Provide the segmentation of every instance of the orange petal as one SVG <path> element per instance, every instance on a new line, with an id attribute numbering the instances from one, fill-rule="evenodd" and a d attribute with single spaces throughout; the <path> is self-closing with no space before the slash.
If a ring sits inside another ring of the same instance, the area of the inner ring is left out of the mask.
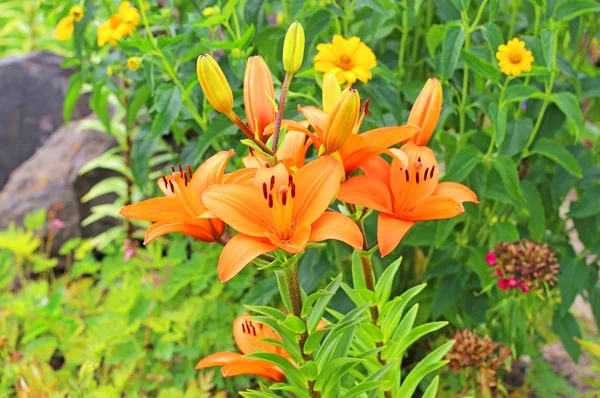
<path id="1" fill-rule="evenodd" d="M 205 190 L 210 186 L 214 184 L 220 184 L 222 181 L 225 169 L 228 159 L 232 157 L 236 153 L 232 150 L 224 151 L 219 152 L 208 159 L 194 172 L 191 181 L 196 195 L 200 197 Z"/>
<path id="2" fill-rule="evenodd" d="M 262 377 L 272 382 L 280 382 L 285 380 L 285 374 L 276 366 L 266 361 L 241 358 L 227 364 L 222 368 L 222 375 L 225 377 L 232 377 L 238 375 L 254 375 Z"/>
<path id="3" fill-rule="evenodd" d="M 330 156 L 323 156 L 305 165 L 293 175 L 293 181 L 296 185 L 296 195 L 293 201 L 293 217 L 297 224 L 312 224 L 327 208 L 337 193 L 341 179 L 344 173 L 343 168 L 339 161 Z"/>
<path id="4" fill-rule="evenodd" d="M 241 359 L 242 355 L 238 353 L 230 352 L 219 352 L 208 356 L 199 361 L 196 367 L 197 370 L 216 366 L 222 366 L 227 364 L 233 361 Z"/>
<path id="5" fill-rule="evenodd" d="M 135 204 L 122 207 L 118 213 L 127 218 L 128 218 L 158 222 L 179 222 L 190 218 L 190 216 L 184 209 L 179 199 L 175 197 L 161 197 L 157 198 L 151 198 Z"/>
<path id="6" fill-rule="evenodd" d="M 303 106 L 305 107 L 298 106 L 298 110 L 303 113 L 306 118 L 318 134 L 323 130 L 327 117 L 327 113 L 313 106 Z"/>
<path id="7" fill-rule="evenodd" d="M 227 174 L 223 177 L 223 184 L 233 184 L 252 185 L 252 180 L 256 173 L 256 168 L 249 168 L 246 166 L 248 168 L 241 169 L 231 173 Z"/>
<path id="8" fill-rule="evenodd" d="M 391 215 L 382 213 L 379 213 L 377 234 L 380 252 L 382 257 L 386 256 L 396 248 L 405 234 L 414 224 L 414 222 L 406 221 L 398 219 Z"/>
<path id="9" fill-rule="evenodd" d="M 185 223 L 156 223 L 147 229 L 144 240 L 144 246 L 159 237 L 169 233 L 176 232 L 184 234 L 198 240 L 206 242 L 213 242 L 219 239 L 223 232 L 224 224 L 219 220 L 213 220 L 221 224 L 220 228 L 216 228 L 210 224 L 212 220 L 203 220 L 205 225 L 197 225 L 201 222 L 196 219 L 195 224 Z"/>
<path id="10" fill-rule="evenodd" d="M 411 124 L 407 124 L 409 125 L 378 128 L 363 133 L 359 135 L 366 139 L 370 145 L 388 148 L 398 144 L 412 137 L 420 131 L 420 129 L 417 125 Z"/>
<path id="11" fill-rule="evenodd" d="M 272 217 L 268 204 L 264 199 L 261 190 L 256 187 L 230 184 L 224 185 L 214 185 L 208 188 L 204 193 L 202 197 L 203 202 L 210 212 L 228 224 L 236 230 L 245 234 L 257 237 L 263 237 Z"/>
<path id="12" fill-rule="evenodd" d="M 304 250 L 309 240 L 310 232 L 311 232 L 310 225 L 306 224 L 300 224 L 295 227 L 293 231 L 293 235 L 289 239 L 283 240 L 279 238 L 276 234 L 269 231 L 265 232 L 265 234 L 272 244 L 292 254 L 299 253 Z"/>
<path id="13" fill-rule="evenodd" d="M 270 168 L 265 167 L 257 169 L 255 178 L 254 179 L 254 185 L 261 190 L 261 194 L 263 190 L 263 185 L 266 185 L 268 191 L 272 190 L 271 189 L 271 185 L 278 190 L 280 186 L 288 187 L 289 183 L 289 173 L 284 164 L 278 164 L 274 167 Z M 271 184 L 272 179 L 273 183 Z"/>
<path id="14" fill-rule="evenodd" d="M 356 249 L 363 249 L 363 237 L 361 232 L 356 223 L 346 216 L 340 213 L 334 212 L 324 212 L 311 226 L 311 231 L 309 239 L 310 242 L 319 242 L 324 240 L 335 239 L 346 243 Z"/>
<path id="15" fill-rule="evenodd" d="M 367 146 L 356 151 L 343 160 L 346 173 L 346 175 L 353 173 L 357 169 L 367 160 L 379 154 L 387 154 L 403 165 L 406 165 L 407 161 L 406 155 L 400 150 L 394 148 L 388 149 L 381 146 Z"/>
<path id="16" fill-rule="evenodd" d="M 411 221 L 417 221 L 434 220 L 450 218 L 457 216 L 463 213 L 464 209 L 461 203 L 451 198 L 443 196 L 431 196 L 420 200 L 412 211 L 402 211 L 398 213 L 399 217 L 404 220 Z"/>
<path id="17" fill-rule="evenodd" d="M 444 182 L 438 184 L 438 185 L 433 193 L 434 196 L 443 196 L 451 198 L 459 202 L 468 202 L 479 203 L 477 196 L 471 189 L 462 184 L 453 182 Z"/>
<path id="18" fill-rule="evenodd" d="M 275 108 L 271 100 L 275 99 L 274 88 L 271 73 L 263 58 L 259 56 L 253 56 L 248 58 L 245 72 L 243 88 L 244 102 L 244 107 L 246 111 L 247 121 L 249 126 L 252 131 L 258 134 L 261 140 L 264 128 L 275 120 Z"/>
<path id="19" fill-rule="evenodd" d="M 342 184 L 338 195 L 338 199 L 343 202 L 359 205 L 370 208 L 374 210 L 385 212 L 391 212 L 392 208 L 392 204 L 390 192 L 388 186 L 383 182 L 365 175 L 359 175 L 351 178 Z"/>
<path id="20" fill-rule="evenodd" d="M 218 262 L 218 274 L 219 278 L 222 282 L 226 282 L 236 275 L 250 262 L 260 255 L 277 249 L 274 245 L 265 239 L 258 239 L 254 237 L 242 234 L 238 234 L 231 239 L 224 247 Z"/>
<path id="21" fill-rule="evenodd" d="M 293 131 L 300 132 L 309 135 L 313 135 L 308 128 L 301 123 L 293 120 L 284 119 L 281 123 L 282 130 L 285 126 L 287 132 Z M 273 134 L 274 130 L 274 122 L 265 127 L 264 132 L 264 136 L 269 136 Z"/>
<path id="22" fill-rule="evenodd" d="M 364 173 L 366 175 L 372 178 L 374 178 L 386 184 L 389 184 L 390 178 L 390 164 L 386 162 L 382 157 L 376 156 L 368 159 L 361 164 L 360 168 Z"/>
<path id="23" fill-rule="evenodd" d="M 249 314 L 245 314 L 240 317 L 236 318 L 233 324 L 233 333 L 236 344 L 241 352 L 245 355 L 259 351 L 272 353 L 289 358 L 289 354 L 283 349 L 278 346 L 268 343 L 259 340 L 269 338 L 270 339 L 281 342 L 281 338 L 278 333 L 268 326 L 263 324 L 248 320 Z"/>
<path id="24" fill-rule="evenodd" d="M 296 131 L 288 131 L 285 136 L 284 142 L 277 154 L 278 160 L 283 161 L 286 165 L 286 167 L 294 166 L 299 168 L 304 165 L 306 152 L 309 146 L 306 143 L 306 135 Z"/>
<path id="25" fill-rule="evenodd" d="M 441 111 L 443 96 L 441 83 L 437 79 L 433 78 L 428 80 L 426 84 L 420 93 L 412 108 L 409 116 L 408 123 L 417 125 L 421 127 L 420 132 L 410 139 L 417 145 L 423 146 L 427 144 L 435 129 Z"/>

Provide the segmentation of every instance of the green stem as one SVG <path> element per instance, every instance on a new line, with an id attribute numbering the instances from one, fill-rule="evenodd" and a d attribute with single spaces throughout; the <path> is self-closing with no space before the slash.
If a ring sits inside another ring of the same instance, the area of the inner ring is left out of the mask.
<path id="1" fill-rule="evenodd" d="M 510 76 L 508 76 L 505 80 L 500 93 L 499 102 L 499 109 L 500 109 L 505 106 L 504 102 L 504 98 L 507 87 L 510 80 L 512 80 Z M 485 158 L 489 158 L 491 155 L 496 139 L 496 129 L 494 129 L 491 139 L 491 141 L 485 156 Z"/>
<path id="2" fill-rule="evenodd" d="M 405 58 L 406 45 L 408 37 L 408 0 L 403 0 L 402 5 L 403 5 L 402 20 L 402 24 L 401 31 L 402 35 L 400 43 L 398 63 L 397 70 L 398 68 L 398 76 L 401 77 L 404 75 L 404 56 Z"/>
<path id="3" fill-rule="evenodd" d="M 517 13 L 517 7 L 518 9 L 517 2 L 514 0 L 512 2 L 512 8 L 510 24 L 509 32 L 508 37 L 509 39 L 513 37 L 516 23 Z"/>
<path id="4" fill-rule="evenodd" d="M 280 132 L 283 115 L 285 108 L 285 104 L 289 87 L 293 74 L 289 73 L 286 73 L 282 86 L 278 106 L 278 110 L 276 115 L 271 152 L 274 154 L 276 154 L 278 146 Z"/>
<path id="5" fill-rule="evenodd" d="M 302 297 L 300 287 L 298 272 L 297 262 L 295 262 L 291 265 L 287 266 L 284 270 L 284 274 L 286 283 L 292 306 L 292 311 L 295 316 L 303 320 L 306 326 L 305 320 L 301 318 L 302 306 Z M 308 333 L 305 329 L 305 332 L 298 335 L 298 340 L 301 352 L 302 355 L 305 361 L 312 361 L 313 359 L 311 354 L 306 354 L 303 349 L 308 338 Z M 319 392 L 314 390 L 314 381 L 308 380 L 308 389 L 309 393 L 312 398 L 320 398 L 321 396 Z"/>

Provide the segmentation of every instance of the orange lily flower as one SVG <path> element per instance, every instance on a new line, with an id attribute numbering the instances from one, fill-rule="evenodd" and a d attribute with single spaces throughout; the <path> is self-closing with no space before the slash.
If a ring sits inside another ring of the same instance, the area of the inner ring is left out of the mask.
<path id="1" fill-rule="evenodd" d="M 275 108 L 271 100 L 275 99 L 274 87 L 270 70 L 261 56 L 253 56 L 248 59 L 246 66 L 243 86 L 244 102 L 248 124 L 253 133 L 257 135 L 262 142 L 266 141 L 263 132 L 266 126 L 275 121 Z"/>
<path id="2" fill-rule="evenodd" d="M 419 132 L 419 127 L 412 124 L 401 126 L 385 127 L 372 130 L 359 134 L 358 132 L 366 115 L 368 115 L 368 109 L 369 99 L 365 104 L 364 110 L 354 126 L 352 133 L 348 135 L 340 144 L 338 149 L 344 168 L 346 177 L 350 176 L 364 162 L 375 155 L 384 154 L 394 157 L 398 155 L 396 152 L 392 152 L 387 148 L 398 144 L 410 138 Z M 331 124 L 330 120 L 333 116 L 313 106 L 298 107 L 298 108 L 305 116 L 314 130 L 314 134 L 307 130 L 316 148 L 320 148 L 326 141 L 325 134 L 331 134 L 331 132 L 326 132 L 326 126 Z M 342 100 L 341 96 L 338 100 Z M 402 161 L 405 159 L 397 159 Z"/>
<path id="3" fill-rule="evenodd" d="M 203 202 L 211 213 L 228 224 L 240 233 L 232 238 L 223 249 L 218 264 L 218 274 L 221 281 L 225 282 L 232 278 L 254 259 L 262 254 L 273 251 L 279 248 L 293 254 L 302 252 L 308 243 L 332 239 L 340 240 L 356 248 L 362 248 L 362 235 L 354 222 L 349 218 L 337 212 L 326 212 L 327 208 L 335 197 L 343 172 L 341 165 L 334 157 L 324 156 L 309 163 L 291 175 L 282 163 L 272 168 L 261 168 L 257 170 L 253 186 L 248 186 L 229 184 L 209 187 L 203 194 Z"/>
<path id="4" fill-rule="evenodd" d="M 255 170 L 247 169 L 224 176 L 225 167 L 229 158 L 234 155 L 234 150 L 218 152 L 206 161 L 193 174 L 189 164 L 186 171 L 180 164 L 177 172 L 174 167 L 171 175 L 162 177 L 157 183 L 166 197 L 151 198 L 135 204 L 122 207 L 119 212 L 122 216 L 134 219 L 151 221 L 155 223 L 146 230 L 144 244 L 148 243 L 160 236 L 173 232 L 179 232 L 201 241 L 212 242 L 219 240 L 224 230 L 224 222 L 211 216 L 202 202 L 202 194 L 210 185 L 226 183 L 241 183 L 252 178 Z"/>
<path id="5" fill-rule="evenodd" d="M 275 345 L 260 341 L 260 339 L 272 339 L 281 342 L 281 338 L 278 333 L 268 326 L 248 320 L 249 314 L 245 314 L 235 320 L 233 326 L 233 333 L 235 342 L 242 354 L 234 352 L 220 352 L 208 356 L 198 362 L 196 369 L 202 369 L 217 366 L 223 366 L 221 374 L 225 377 L 230 377 L 238 375 L 254 375 L 262 377 L 273 382 L 280 382 L 285 379 L 285 375 L 280 368 L 269 362 L 260 360 L 243 358 L 243 355 L 251 354 L 258 351 L 276 354 L 290 360 L 289 354 L 283 349 Z"/>
<path id="6" fill-rule="evenodd" d="M 404 142 L 411 141 L 420 146 L 425 146 L 431 137 L 437 124 L 441 111 L 443 96 L 441 83 L 435 78 L 429 79 L 417 98 L 411 110 L 407 124 L 413 124 L 420 127 L 420 132 Z"/>
<path id="7" fill-rule="evenodd" d="M 304 132 L 296 131 L 298 129 L 288 125 L 286 120 L 283 127 L 292 129 L 286 132 L 285 137 L 277 153 L 277 163 L 283 163 L 289 170 L 293 167 L 300 168 L 305 164 L 305 158 L 307 150 L 310 146 L 311 142 L 307 142 L 306 135 Z M 244 166 L 252 168 L 270 167 L 269 163 L 262 153 L 250 148 L 250 154 L 242 159 Z M 272 134 L 272 128 L 269 134 Z"/>
<path id="8" fill-rule="evenodd" d="M 391 165 L 379 157 L 371 159 L 360 167 L 366 174 L 352 177 L 342 185 L 338 197 L 341 201 L 363 206 L 379 211 L 377 234 L 381 255 L 385 256 L 396 248 L 407 231 L 417 222 L 421 221 L 451 218 L 464 213 L 463 202 L 478 203 L 476 194 L 466 186 L 452 182 L 439 183 L 439 166 L 430 148 L 418 146 L 411 142 L 404 145 L 401 150 L 393 149 L 393 151 L 403 152 L 407 158 L 407 166 L 403 167 L 398 161 L 393 160 Z"/>

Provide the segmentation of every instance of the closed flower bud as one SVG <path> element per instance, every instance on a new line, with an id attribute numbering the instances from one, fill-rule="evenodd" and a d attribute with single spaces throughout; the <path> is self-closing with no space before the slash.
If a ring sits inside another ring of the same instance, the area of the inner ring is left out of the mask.
<path id="1" fill-rule="evenodd" d="M 293 22 L 290 26 L 286 34 L 283 47 L 283 65 L 286 72 L 292 74 L 298 71 L 302 65 L 303 59 L 305 42 L 304 31 L 301 24 L 298 22 Z"/>
<path id="2" fill-rule="evenodd" d="M 332 109 L 333 105 L 341 93 L 341 88 L 339 84 L 335 75 L 329 73 L 324 75 L 322 92 L 323 110 L 328 113 Z"/>
<path id="3" fill-rule="evenodd" d="M 128 69 L 132 71 L 136 71 L 140 68 L 141 64 L 141 60 L 139 58 L 135 57 L 132 57 L 127 60 L 127 65 Z"/>
<path id="4" fill-rule="evenodd" d="M 70 9 L 69 13 L 70 15 L 74 20 L 74 21 L 78 22 L 82 20 L 84 16 L 84 11 L 82 7 L 80 6 L 74 6 Z"/>
<path id="5" fill-rule="evenodd" d="M 218 63 L 209 55 L 205 54 L 198 57 L 197 64 L 197 73 L 200 84 L 206 97 L 212 106 L 218 111 L 222 113 L 227 114 L 231 112 L 233 107 L 233 97 L 231 89 Z"/>
<path id="6" fill-rule="evenodd" d="M 433 78 L 428 80 L 418 97 L 413 106 L 408 120 L 408 124 L 416 125 L 420 127 L 420 132 L 405 142 L 412 141 L 417 145 L 422 146 L 428 145 L 427 144 L 433 133 L 437 124 L 440 115 L 442 103 L 442 85 L 437 79 Z"/>
<path id="7" fill-rule="evenodd" d="M 247 118 L 247 122 L 252 132 L 259 135 L 262 141 L 264 128 L 275 121 L 275 107 L 271 101 L 275 96 L 273 83 L 270 70 L 261 56 L 253 56 L 248 59 L 245 72 L 243 89 L 244 97 L 244 104 Z"/>
<path id="8" fill-rule="evenodd" d="M 339 150 L 353 130 L 358 120 L 361 102 L 359 94 L 355 89 L 347 88 L 341 93 L 328 114 L 323 131 L 323 144 L 325 147 L 326 153 L 330 154 Z"/>

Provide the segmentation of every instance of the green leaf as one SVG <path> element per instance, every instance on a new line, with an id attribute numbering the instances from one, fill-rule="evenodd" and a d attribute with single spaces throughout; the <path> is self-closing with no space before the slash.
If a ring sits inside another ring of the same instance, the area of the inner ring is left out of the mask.
<path id="1" fill-rule="evenodd" d="M 283 322 L 280 322 L 280 324 L 296 334 L 301 334 L 305 332 L 306 330 L 306 326 L 302 320 L 299 317 L 292 315 L 288 316 L 287 316 Z"/>
<path id="2" fill-rule="evenodd" d="M 80 72 L 75 73 L 70 77 L 69 82 L 65 96 L 63 110 L 64 124 L 67 125 L 71 119 L 72 113 L 80 95 L 81 89 L 83 85 L 83 81 Z"/>
<path id="3" fill-rule="evenodd" d="M 581 109 L 580 103 L 577 98 L 573 93 L 567 92 L 562 92 L 558 93 L 552 93 L 552 99 L 554 102 L 564 114 L 567 118 L 568 122 L 574 124 L 577 129 L 580 129 L 583 123 L 583 115 Z"/>
<path id="4" fill-rule="evenodd" d="M 120 197 L 125 197 L 127 192 L 127 184 L 125 180 L 121 177 L 110 177 L 100 181 L 89 190 L 86 195 L 81 198 L 81 202 L 84 203 L 106 194 L 115 193 Z"/>
<path id="5" fill-rule="evenodd" d="M 328 284 L 324 291 L 331 293 L 319 298 L 316 302 L 312 311 L 309 315 L 307 321 L 307 325 L 309 333 L 314 331 L 322 318 L 326 308 L 333 296 L 337 291 L 339 287 L 342 280 L 342 274 L 339 274 L 335 279 Z"/>
<path id="6" fill-rule="evenodd" d="M 328 332 L 328 330 L 321 329 L 323 330 L 318 330 L 310 334 L 305 344 L 304 351 L 307 354 L 311 354 L 318 349 L 322 339 L 323 339 Z"/>
<path id="7" fill-rule="evenodd" d="M 600 205 L 597 198 L 600 198 L 600 185 L 597 185 L 589 189 L 584 190 L 580 198 L 576 202 L 572 203 L 570 209 L 569 216 L 576 219 L 580 219 L 590 217 L 596 215 L 600 213 Z"/>
<path id="8" fill-rule="evenodd" d="M 146 103 L 149 98 L 151 94 L 151 90 L 149 86 L 145 84 L 136 87 L 136 89 L 133 95 L 128 104 L 126 120 L 127 120 L 127 127 L 131 128 L 137 117 L 137 115 L 141 107 Z"/>
<path id="9" fill-rule="evenodd" d="M 448 309 L 459 301 L 463 293 L 464 284 L 466 281 L 464 276 L 461 272 L 450 275 L 448 275 L 442 278 L 437 285 L 433 296 L 432 311 L 432 315 L 434 319 L 443 314 Z"/>
<path id="10" fill-rule="evenodd" d="M 312 306 L 318 299 L 323 297 L 326 296 L 331 296 L 334 294 L 332 293 L 324 290 L 320 290 L 310 295 L 304 300 L 302 308 L 301 317 L 306 318 Z"/>
<path id="11" fill-rule="evenodd" d="M 436 50 L 442 41 L 444 37 L 447 27 L 447 25 L 432 25 L 429 29 L 426 37 L 427 47 L 431 58 L 435 59 Z"/>
<path id="12" fill-rule="evenodd" d="M 548 70 L 551 71 L 553 67 L 555 59 L 557 55 L 556 52 L 557 30 L 550 30 L 544 29 L 541 33 L 541 44 L 545 62 Z"/>
<path id="13" fill-rule="evenodd" d="M 431 382 L 425 391 L 423 395 L 423 398 L 434 398 L 437 396 L 437 392 L 439 383 L 439 376 L 436 376 Z"/>
<path id="14" fill-rule="evenodd" d="M 543 240 L 543 238 L 546 226 L 546 220 L 542 198 L 536 186 L 533 182 L 524 179 L 521 183 L 521 188 L 526 200 L 526 205 L 529 212 L 529 217 L 528 228 L 532 239 L 539 241 Z"/>
<path id="15" fill-rule="evenodd" d="M 520 240 L 520 235 L 516 227 L 508 222 L 498 222 L 493 225 L 492 232 L 490 240 L 492 245 L 495 245 L 501 242 L 512 242 Z"/>
<path id="16" fill-rule="evenodd" d="M 493 100 L 489 104 L 489 109 L 488 111 L 495 131 L 496 139 L 495 145 L 497 148 L 501 147 L 505 139 L 506 135 L 507 128 L 508 108 L 507 106 L 501 106 L 498 102 Z"/>
<path id="17" fill-rule="evenodd" d="M 493 160 L 493 166 L 500 176 L 506 190 L 509 195 L 516 201 L 522 202 L 525 200 L 521 192 L 519 184 L 519 180 L 516 166 L 511 158 L 507 156 L 502 155 Z"/>
<path id="18" fill-rule="evenodd" d="M 512 85 L 507 88 L 504 99 L 504 103 L 516 102 L 520 103 L 531 97 L 539 96 L 542 92 L 534 86 L 518 85 Z"/>
<path id="19" fill-rule="evenodd" d="M 582 178 L 583 175 L 578 163 L 572 154 L 563 146 L 547 138 L 541 138 L 535 144 L 532 152 L 546 157 L 558 164 L 572 175 L 578 178 Z"/>
<path id="20" fill-rule="evenodd" d="M 391 293 L 394 278 L 400 266 L 402 261 L 402 257 L 400 257 L 386 268 L 386 269 L 377 282 L 375 288 L 376 295 L 377 305 L 384 305 L 388 300 Z"/>
<path id="21" fill-rule="evenodd" d="M 428 355 L 414 367 L 403 382 L 399 391 L 395 396 L 404 397 L 411 397 L 422 379 L 430 373 L 446 365 L 449 361 L 445 360 L 441 360 L 451 348 L 455 341 L 451 341 L 439 347 Z"/>
<path id="22" fill-rule="evenodd" d="M 442 80 L 448 80 L 453 75 L 459 60 L 461 52 L 466 36 L 466 32 L 463 27 L 452 25 L 447 27 L 446 31 L 444 32 L 444 36 L 442 44 L 442 52 L 440 62 Z"/>
<path id="23" fill-rule="evenodd" d="M 388 341 L 395 332 L 401 319 L 405 308 L 412 298 L 422 291 L 425 288 L 426 284 L 421 284 L 406 291 L 400 296 L 395 298 L 389 302 L 382 308 L 378 322 L 383 333 L 383 341 Z"/>
<path id="24" fill-rule="evenodd" d="M 491 64 L 480 57 L 472 54 L 466 50 L 462 50 L 462 58 L 473 71 L 488 80 L 498 83 L 500 82 L 500 78 L 501 76 L 500 71 L 497 66 Z"/>
<path id="25" fill-rule="evenodd" d="M 567 1 L 562 1 L 556 6 L 552 15 L 554 19 L 567 21 L 583 14 L 592 12 L 596 12 L 600 11 L 600 5 L 597 1 L 593 0 L 569 0 Z"/>
<path id="26" fill-rule="evenodd" d="M 473 170 L 483 159 L 482 153 L 475 147 L 470 144 L 459 151 L 453 158 L 443 179 L 445 181 L 461 182 L 468 177 Z"/>
<path id="27" fill-rule="evenodd" d="M 157 137 L 168 133 L 170 127 L 177 118 L 182 108 L 182 100 L 180 88 L 174 86 L 161 92 L 158 97 L 157 104 L 158 112 L 153 121 L 151 129 L 151 137 Z"/>
<path id="28" fill-rule="evenodd" d="M 578 323 L 571 313 L 567 313 L 562 317 L 558 308 L 554 313 L 552 321 L 552 329 L 560 338 L 565 349 L 575 363 L 577 363 L 581 352 L 581 348 L 573 338 L 581 338 L 582 336 Z"/>
<path id="29" fill-rule="evenodd" d="M 98 83 L 94 85 L 90 102 L 90 106 L 95 113 L 98 118 L 109 133 L 112 131 L 109 111 L 108 104 L 108 97 L 110 93 L 109 89 L 104 89 L 104 85 L 102 83 Z"/>
<path id="30" fill-rule="evenodd" d="M 256 352 L 245 356 L 244 358 L 261 360 L 266 361 L 275 365 L 279 367 L 285 374 L 288 381 L 294 386 L 302 389 L 306 389 L 306 383 L 304 378 L 298 369 L 293 365 L 288 360 L 281 356 L 273 353 L 261 352 Z"/>
<path id="31" fill-rule="evenodd" d="M 449 323 L 444 321 L 442 322 L 432 322 L 421 325 L 414 328 L 397 340 L 389 343 L 382 355 L 386 359 L 394 359 L 401 358 L 409 347 L 416 341 L 425 335 L 431 333 L 444 327 Z"/>
<path id="32" fill-rule="evenodd" d="M 595 77 L 588 77 L 581 79 L 581 94 L 583 99 L 595 97 L 600 97 L 600 75 Z"/>
<path id="33" fill-rule="evenodd" d="M 352 256 L 352 275 L 353 285 L 354 289 L 367 289 L 366 284 L 364 276 L 363 268 L 362 267 L 362 263 L 359 250 L 354 250 Z"/>
<path id="34" fill-rule="evenodd" d="M 492 23 L 487 23 L 489 24 L 484 25 L 482 29 L 482 34 L 488 45 L 491 54 L 495 55 L 498 50 L 498 47 L 502 44 L 504 44 L 504 40 L 502 35 L 502 31 L 500 29 L 497 25 Z"/>
<path id="35" fill-rule="evenodd" d="M 585 262 L 572 257 L 561 258 L 560 264 L 561 264 L 558 286 L 559 285 L 561 295 L 560 312 L 560 316 L 565 316 L 568 312 L 576 297 L 584 288 L 585 284 L 588 279 L 588 267 Z"/>
<path id="36" fill-rule="evenodd" d="M 314 361 L 307 361 L 300 369 L 300 370 L 302 374 L 307 380 L 311 380 L 313 381 L 317 378 L 318 374 L 318 368 Z"/>
<path id="37" fill-rule="evenodd" d="M 288 313 L 293 313 L 292 305 L 287 286 L 285 279 L 284 273 L 281 269 L 275 272 L 278 286 L 281 298 L 284 305 Z"/>

